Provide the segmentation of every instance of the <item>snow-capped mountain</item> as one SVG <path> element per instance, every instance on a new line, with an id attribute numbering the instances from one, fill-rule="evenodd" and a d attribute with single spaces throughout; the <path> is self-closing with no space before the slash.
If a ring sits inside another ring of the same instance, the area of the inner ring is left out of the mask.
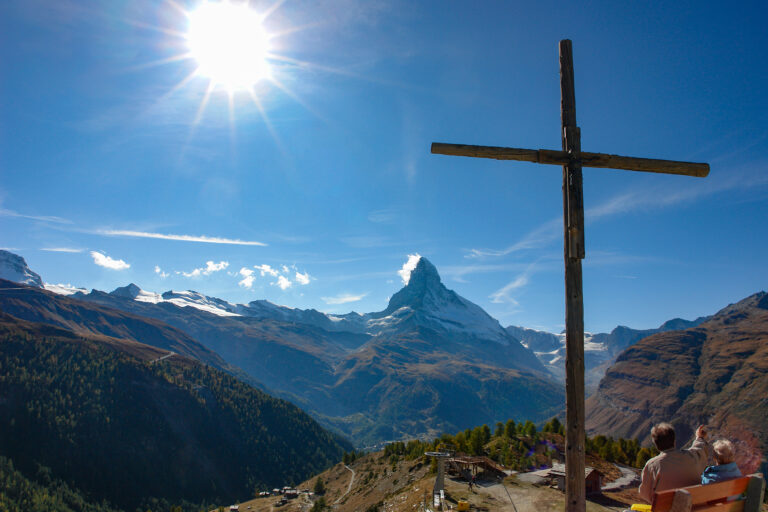
<path id="1" fill-rule="evenodd" d="M 697 326 L 711 317 L 700 317 L 692 321 L 677 318 L 667 321 L 658 328 L 640 330 L 622 326 L 618 326 L 609 333 L 584 333 L 585 382 L 587 390 L 591 392 L 595 390 L 608 367 L 624 349 L 644 338 L 656 333 L 687 329 Z M 565 339 L 564 331 L 558 334 L 515 326 L 509 326 L 504 329 L 520 341 L 527 348 L 533 351 L 536 356 L 552 375 L 559 379 L 564 381 Z"/>
<path id="2" fill-rule="evenodd" d="M 442 334 L 458 335 L 474 340 L 492 341 L 504 345 L 514 344 L 518 346 L 519 341 L 508 333 L 500 324 L 480 307 L 455 293 L 444 286 L 434 265 L 425 258 L 421 256 L 411 273 L 406 286 L 392 296 L 386 309 L 379 313 L 364 315 L 365 323 L 369 333 L 379 333 L 398 328 L 401 323 L 409 321 Z"/>
<path id="3" fill-rule="evenodd" d="M 0 250 L 0 278 L 19 283 L 39 288 L 43 288 L 43 283 L 41 277 L 29 268 L 24 258 L 11 252 L 4 250 Z"/>
<path id="4" fill-rule="evenodd" d="M 178 330 L 221 356 L 226 363 L 238 367 L 275 395 L 288 398 L 315 415 L 325 425 L 336 429 L 359 443 L 374 443 L 382 440 L 428 436 L 515 417 L 532 418 L 535 422 L 550 417 L 562 407 L 563 388 L 548 376 L 538 358 L 479 307 L 444 286 L 435 266 L 422 257 L 404 278 L 406 285 L 392 297 L 384 311 L 362 314 L 328 315 L 312 309 L 295 309 L 261 300 L 239 305 L 191 291 L 152 293 L 132 284 L 107 293 L 96 290 L 71 293 L 71 287 L 61 287 L 71 304 L 81 301 L 131 315 L 159 321 Z M 92 321 L 88 327 L 113 337 L 120 332 L 120 326 Z M 19 306 L 18 314 L 32 314 Z"/>
<path id="5" fill-rule="evenodd" d="M 313 309 L 301 309 L 278 305 L 265 300 L 253 301 L 247 304 L 236 304 L 194 291 L 168 291 L 160 294 L 143 290 L 133 283 L 113 290 L 110 295 L 131 299 L 140 302 L 156 303 L 166 302 L 181 307 L 190 307 L 220 316 L 240 316 L 261 319 L 269 319 L 313 325 L 329 331 L 363 333 L 373 336 L 396 331 L 407 325 L 416 325 L 428 328 L 439 333 L 463 337 L 469 340 L 491 341 L 505 345 L 520 344 L 518 340 L 480 307 L 445 287 L 434 265 L 422 256 L 409 276 L 408 283 L 390 299 L 388 306 L 384 311 L 364 314 L 352 313 L 340 315 L 329 315 Z"/>

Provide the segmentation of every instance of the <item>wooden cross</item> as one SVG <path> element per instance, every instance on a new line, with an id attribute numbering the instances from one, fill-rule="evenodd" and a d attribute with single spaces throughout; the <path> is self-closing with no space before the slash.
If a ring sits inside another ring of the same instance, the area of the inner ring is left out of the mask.
<path id="1" fill-rule="evenodd" d="M 627 157 L 607 154 L 581 152 L 580 131 L 576 123 L 572 45 L 570 39 L 559 42 L 561 91 L 562 151 L 432 143 L 431 152 L 437 154 L 523 161 L 563 166 L 564 245 L 566 314 L 566 512 L 585 512 L 585 475 L 584 442 L 585 438 L 584 371 L 584 345 L 582 278 L 581 260 L 585 257 L 582 179 L 582 167 L 595 167 L 705 177 L 709 172 L 709 164 Z"/>

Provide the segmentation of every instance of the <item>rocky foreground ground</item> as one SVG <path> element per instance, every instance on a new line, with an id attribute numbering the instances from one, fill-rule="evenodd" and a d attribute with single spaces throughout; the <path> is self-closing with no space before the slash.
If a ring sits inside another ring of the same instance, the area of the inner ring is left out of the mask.
<path id="1" fill-rule="evenodd" d="M 364 456 L 347 466 L 340 463 L 320 475 L 327 490 L 322 497 L 330 510 L 341 512 L 410 512 L 423 510 L 423 505 L 429 502 L 435 476 L 429 473 L 429 464 L 422 459 L 411 461 L 402 461 L 392 464 L 378 452 Z M 531 483 L 515 474 L 501 480 L 480 481 L 471 492 L 465 481 L 448 477 L 445 481 L 445 488 L 449 506 L 456 507 L 457 500 L 468 500 L 472 510 L 495 512 L 559 512 L 564 510 L 564 493 L 547 485 Z M 281 497 L 277 496 L 258 498 L 239 504 L 239 512 L 308 512 L 321 497 L 300 492 L 298 497 L 290 500 L 284 505 L 277 505 Z M 640 502 L 635 489 L 626 489 L 615 492 L 608 492 L 588 499 L 587 512 L 618 511 L 627 508 L 629 504 Z M 621 471 L 611 465 L 606 465 L 607 479 L 612 480 L 621 477 Z M 313 490 L 316 478 L 300 484 L 297 489 Z"/>

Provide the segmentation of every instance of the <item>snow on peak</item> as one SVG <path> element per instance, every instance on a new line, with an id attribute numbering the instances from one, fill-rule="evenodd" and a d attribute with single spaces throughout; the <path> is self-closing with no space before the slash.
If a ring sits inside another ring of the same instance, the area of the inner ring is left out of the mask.
<path id="1" fill-rule="evenodd" d="M 87 294 L 88 290 L 84 288 L 78 288 L 69 283 L 65 284 L 59 283 L 60 284 L 44 283 L 44 288 L 47 290 L 57 294 L 66 296 L 73 295 L 78 293 Z"/>
<path id="2" fill-rule="evenodd" d="M 138 301 L 139 302 L 157 303 L 163 301 L 162 297 L 156 293 L 143 290 L 133 283 L 126 286 L 117 288 L 110 293 L 110 295 L 121 297 Z"/>
<path id="3" fill-rule="evenodd" d="M 235 311 L 238 307 L 228 302 L 214 297 L 209 297 L 194 291 L 189 290 L 185 291 L 166 291 L 162 295 L 154 292 L 145 291 L 135 284 L 132 283 L 126 286 L 119 287 L 112 291 L 110 295 L 140 302 L 156 304 L 165 302 L 173 304 L 180 307 L 191 307 L 220 316 L 241 316 Z"/>
<path id="4" fill-rule="evenodd" d="M 170 291 L 164 292 L 160 298 L 160 302 L 168 302 L 181 307 L 191 307 L 220 316 L 240 316 L 236 311 L 239 307 L 224 300 L 207 296 L 191 290 L 185 291 Z"/>
<path id="5" fill-rule="evenodd" d="M 5 250 L 0 250 L 0 278 L 35 287 L 43 288 L 43 283 L 41 277 L 30 269 L 23 257 Z"/>
<path id="6" fill-rule="evenodd" d="M 418 322 L 440 331 L 458 333 L 476 338 L 489 340 L 504 344 L 512 343 L 515 339 L 507 333 L 499 323 L 478 306 L 445 287 L 435 266 L 425 258 L 417 254 L 410 256 L 400 273 L 406 285 L 391 297 L 387 308 L 381 314 L 372 314 L 368 324 L 369 332 L 379 328 L 385 328 L 396 325 L 405 316 L 404 312 L 412 312 Z"/>

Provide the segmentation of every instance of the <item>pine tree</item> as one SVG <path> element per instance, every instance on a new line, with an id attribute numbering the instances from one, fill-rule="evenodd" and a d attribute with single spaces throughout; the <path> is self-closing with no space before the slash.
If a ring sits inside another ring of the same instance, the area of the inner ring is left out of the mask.
<path id="1" fill-rule="evenodd" d="M 317 480 L 316 480 L 314 485 L 313 492 L 316 494 L 321 495 L 325 493 L 326 489 L 324 482 L 321 477 L 318 476 Z"/>

